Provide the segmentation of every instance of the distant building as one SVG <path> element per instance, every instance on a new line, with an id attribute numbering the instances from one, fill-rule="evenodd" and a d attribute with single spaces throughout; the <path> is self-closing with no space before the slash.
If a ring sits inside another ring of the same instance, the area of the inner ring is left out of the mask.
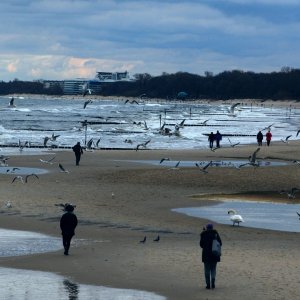
<path id="1" fill-rule="evenodd" d="M 100 80 L 100 82 L 108 82 L 125 81 L 131 81 L 134 79 L 130 78 L 130 77 L 128 72 L 126 71 L 124 72 L 97 72 L 96 77 L 96 78 Z"/>
<path id="2" fill-rule="evenodd" d="M 84 89 L 90 89 L 92 92 L 92 94 L 99 95 L 101 91 L 101 83 L 111 82 L 126 81 L 131 81 L 134 79 L 131 79 L 128 72 L 97 72 L 95 79 L 87 79 L 81 78 L 69 80 L 64 80 L 60 81 L 54 80 L 43 80 L 44 88 L 52 88 L 58 85 L 62 90 L 64 95 L 79 95 L 84 93 Z"/>

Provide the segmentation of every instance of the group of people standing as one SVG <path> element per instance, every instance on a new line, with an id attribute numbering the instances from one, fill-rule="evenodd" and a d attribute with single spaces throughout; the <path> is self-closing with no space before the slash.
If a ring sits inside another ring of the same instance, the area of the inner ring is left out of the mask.
<path id="1" fill-rule="evenodd" d="M 222 140 L 222 136 L 220 132 L 218 130 L 215 134 L 212 132 L 208 135 L 209 147 L 212 149 L 214 146 L 214 142 L 216 142 L 216 147 L 219 148 L 220 148 L 220 141 Z"/>
<path id="2" fill-rule="evenodd" d="M 258 146 L 262 146 L 262 142 L 264 137 L 262 132 L 260 130 L 257 134 L 257 140 Z M 266 142 L 267 146 L 270 146 L 270 143 L 272 138 L 272 134 L 269 129 L 268 132 L 266 134 Z"/>

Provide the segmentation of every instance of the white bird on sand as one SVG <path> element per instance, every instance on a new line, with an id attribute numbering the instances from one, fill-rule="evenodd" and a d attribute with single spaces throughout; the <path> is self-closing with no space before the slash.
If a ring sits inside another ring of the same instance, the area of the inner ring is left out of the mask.
<path id="1" fill-rule="evenodd" d="M 60 163 L 58 164 L 61 172 L 65 173 L 69 173 L 68 169 L 67 171 Z"/>
<path id="2" fill-rule="evenodd" d="M 228 213 L 230 216 L 231 214 L 230 219 L 233 223 L 233 227 L 236 224 L 238 224 L 238 227 L 241 222 L 245 222 L 244 221 L 241 215 L 237 214 L 237 211 L 233 209 L 229 209 L 228 212 Z"/>
<path id="3" fill-rule="evenodd" d="M 8 208 L 12 208 L 12 204 L 10 200 L 6 201 L 5 205 L 7 209 Z"/>

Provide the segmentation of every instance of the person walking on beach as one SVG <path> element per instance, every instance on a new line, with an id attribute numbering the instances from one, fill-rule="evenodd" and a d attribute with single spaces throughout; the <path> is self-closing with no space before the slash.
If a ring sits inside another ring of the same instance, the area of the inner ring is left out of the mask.
<path id="1" fill-rule="evenodd" d="M 262 146 L 263 136 L 262 132 L 260 130 L 257 134 L 257 138 L 258 146 Z"/>
<path id="2" fill-rule="evenodd" d="M 83 150 L 80 144 L 80 142 L 76 142 L 78 143 L 72 147 L 73 150 L 75 154 L 76 160 L 76 164 L 78 167 L 81 157 L 82 153 L 83 155 Z"/>
<path id="3" fill-rule="evenodd" d="M 267 146 L 269 146 L 272 138 L 272 134 L 269 129 L 268 132 L 266 134 L 266 138 Z"/>
<path id="4" fill-rule="evenodd" d="M 74 206 L 70 204 L 68 204 L 64 209 L 65 213 L 62 216 L 60 220 L 60 228 L 61 228 L 63 244 L 64 248 L 64 255 L 68 255 L 72 237 L 75 235 L 75 229 L 78 223 L 77 217 L 76 216 L 73 212 L 74 210 Z"/>
<path id="5" fill-rule="evenodd" d="M 208 135 L 209 147 L 212 148 L 213 148 L 213 144 L 215 139 L 215 136 L 213 132 L 212 132 Z"/>
<path id="6" fill-rule="evenodd" d="M 220 148 L 220 141 L 222 140 L 222 136 L 220 132 L 218 130 L 215 135 L 216 145 L 217 148 Z"/>
<path id="7" fill-rule="evenodd" d="M 222 242 L 220 237 L 217 231 L 213 228 L 213 224 L 207 224 L 206 226 L 206 230 L 203 230 L 200 235 L 200 246 L 202 249 L 202 261 L 204 264 L 204 272 L 206 284 L 206 289 L 215 288 L 216 270 L 217 262 L 220 262 L 220 256 L 215 256 L 212 251 L 212 246 L 213 240 L 216 238 L 222 246 Z"/>

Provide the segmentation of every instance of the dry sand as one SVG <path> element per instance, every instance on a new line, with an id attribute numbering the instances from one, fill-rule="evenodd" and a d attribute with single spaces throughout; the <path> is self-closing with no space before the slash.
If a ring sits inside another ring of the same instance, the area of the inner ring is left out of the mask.
<path id="1" fill-rule="evenodd" d="M 243 226 L 237 227 L 215 224 L 223 240 L 223 255 L 217 269 L 216 290 L 205 290 L 201 251 L 199 247 L 199 234 L 208 220 L 194 218 L 171 212 L 172 208 L 196 206 L 212 203 L 213 199 L 231 198 L 230 194 L 242 193 L 241 197 L 254 199 L 287 201 L 284 195 L 279 195 L 278 190 L 299 187 L 300 166 L 294 164 L 278 167 L 243 168 L 239 170 L 232 168 L 210 168 L 208 174 L 201 174 L 197 168 L 181 168 L 174 170 L 164 167 L 125 161 L 151 159 L 159 161 L 162 157 L 169 157 L 175 162 L 182 160 L 196 161 L 227 158 L 246 158 L 257 148 L 256 144 L 243 147 L 221 149 L 215 153 L 208 150 L 180 151 L 143 150 L 139 151 L 97 151 L 84 153 L 80 166 L 76 168 L 74 155 L 71 151 L 57 152 L 54 165 L 42 164 L 38 158 L 45 159 L 46 155 L 29 156 L 25 155 L 10 157 L 9 166 L 47 168 L 49 173 L 39 176 L 39 180 L 31 176 L 28 183 L 11 182 L 14 175 L 0 175 L 1 196 L 0 200 L 1 210 L 0 227 L 34 231 L 60 237 L 59 220 L 62 211 L 54 203 L 72 202 L 77 205 L 76 212 L 79 222 L 69 256 L 64 256 L 63 251 L 20 257 L 0 258 L 0 266 L 54 272 L 68 277 L 80 283 L 138 289 L 155 292 L 171 299 L 299 299 L 300 243 L 300 234 L 247 228 Z M 272 143 L 271 147 L 262 146 L 258 158 L 266 157 L 289 160 L 300 159 L 299 141 L 293 141 L 288 144 Z M 59 172 L 58 161 L 71 172 L 67 174 Z M 4 204 L 7 199 L 14 205 L 10 210 Z M 151 241 L 159 234 L 162 240 L 158 243 Z M 146 234 L 147 240 L 145 244 L 138 243 Z M 292 202 L 298 202 L 299 197 Z"/>

